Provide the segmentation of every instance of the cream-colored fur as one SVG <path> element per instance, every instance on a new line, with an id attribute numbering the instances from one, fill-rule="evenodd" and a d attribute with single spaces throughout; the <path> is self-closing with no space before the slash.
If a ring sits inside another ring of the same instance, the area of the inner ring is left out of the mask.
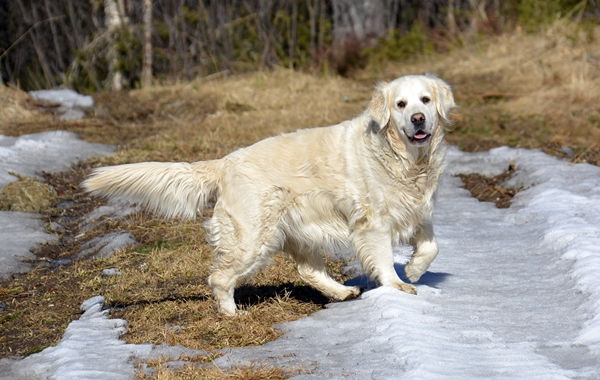
<path id="1" fill-rule="evenodd" d="M 272 254 L 279 251 L 287 252 L 297 262 L 300 275 L 308 283 L 332 299 L 343 300 L 358 297 L 360 288 L 340 285 L 327 274 L 321 252 L 341 246 L 353 246 L 365 272 L 381 284 L 416 294 L 414 286 L 404 283 L 394 270 L 392 244 L 411 243 L 416 250 L 404 271 L 411 282 L 418 280 L 439 252 L 431 223 L 434 194 L 444 167 L 443 129 L 449 110 L 456 106 L 448 84 L 433 76 L 411 75 L 378 85 L 367 110 L 355 119 L 330 127 L 308 129 L 267 139 L 232 153 L 219 160 L 191 163 L 143 163 L 100 168 L 84 183 L 84 187 L 95 194 L 120 197 L 140 202 L 164 217 L 194 218 L 210 200 L 215 200 L 213 217 L 205 223 L 209 242 L 214 245 L 216 252 L 209 282 L 222 313 L 235 315 L 234 289 L 240 279 L 252 275 L 268 263 Z"/>

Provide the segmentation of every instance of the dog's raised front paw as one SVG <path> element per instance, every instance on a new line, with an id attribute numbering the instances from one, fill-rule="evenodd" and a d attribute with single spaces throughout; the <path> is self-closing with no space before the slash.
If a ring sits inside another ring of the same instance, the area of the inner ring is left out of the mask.
<path id="1" fill-rule="evenodd" d="M 405 274 L 408 279 L 411 283 L 414 283 L 418 281 L 425 272 L 427 270 L 423 270 L 414 265 L 410 265 L 412 264 L 410 263 L 405 266 Z"/>

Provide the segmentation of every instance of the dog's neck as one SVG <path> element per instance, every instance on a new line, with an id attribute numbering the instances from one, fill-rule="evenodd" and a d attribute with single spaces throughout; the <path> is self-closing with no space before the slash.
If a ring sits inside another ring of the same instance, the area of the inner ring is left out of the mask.
<path id="1" fill-rule="evenodd" d="M 386 168 L 386 172 L 404 183 L 413 183 L 420 197 L 427 198 L 431 196 L 436 187 L 443 170 L 444 165 L 445 145 L 443 139 L 443 125 L 439 124 L 435 129 L 428 144 L 421 146 L 417 146 L 410 143 L 405 136 L 401 136 L 397 130 L 389 126 L 377 132 L 371 130 L 372 134 L 373 151 L 375 156 L 382 166 Z"/>

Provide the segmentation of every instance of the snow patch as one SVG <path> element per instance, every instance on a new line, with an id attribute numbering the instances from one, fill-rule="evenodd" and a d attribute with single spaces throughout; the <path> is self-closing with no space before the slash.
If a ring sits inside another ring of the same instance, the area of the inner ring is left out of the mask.
<path id="1" fill-rule="evenodd" d="M 395 379 L 600 379 L 600 275 L 600 168 L 584 164 L 572 164 L 536 151 L 500 148 L 488 152 L 468 154 L 451 147 L 448 153 L 448 169 L 440 187 L 434 221 L 441 252 L 429 270 L 416 285 L 420 295 L 415 297 L 385 287 L 370 290 L 354 301 L 333 304 L 327 309 L 306 318 L 279 326 L 287 332 L 280 338 L 263 346 L 233 349 L 214 363 L 225 368 L 240 363 L 267 362 L 277 365 L 302 368 L 306 371 L 293 379 L 360 378 Z M 451 175 L 466 173 L 481 173 L 488 176 L 499 175 L 513 162 L 518 170 L 508 185 L 524 188 L 509 209 L 497 209 L 491 203 L 479 202 L 461 187 L 461 180 Z M 411 250 L 404 248 L 395 248 L 396 271 L 401 275 Z"/>
<path id="2" fill-rule="evenodd" d="M 91 229 L 97 228 L 102 224 L 111 221 L 122 219 L 142 209 L 140 206 L 131 204 L 118 199 L 109 199 L 107 204 L 99 207 L 84 217 L 81 222 L 81 232 L 85 232 Z"/>
<path id="3" fill-rule="evenodd" d="M 67 170 L 76 162 L 96 156 L 102 156 L 114 153 L 114 148 L 108 145 L 87 143 L 81 140 L 76 134 L 65 131 L 50 131 L 41 133 L 24 135 L 17 137 L 11 137 L 0 135 L 0 187 L 17 180 L 10 172 L 15 172 L 24 176 L 29 176 L 41 179 L 42 172 L 58 172 Z M 0 223 L 3 227 L 0 231 L 0 241 L 7 242 L 0 251 L 0 278 L 9 278 L 12 274 L 25 272 L 32 269 L 32 265 L 23 261 L 37 258 L 30 251 L 42 244 L 58 240 L 56 236 L 46 232 L 38 214 L 23 213 L 0 211 Z"/>
<path id="4" fill-rule="evenodd" d="M 0 251 L 0 278 L 6 279 L 11 277 L 13 274 L 26 272 L 33 269 L 33 265 L 27 261 L 38 259 L 31 251 L 45 243 L 53 242 L 58 240 L 56 235 L 46 233 L 44 229 L 44 225 L 37 214 L 20 212 L 0 211 L 0 242 L 3 242 Z"/>
<path id="5" fill-rule="evenodd" d="M 24 135 L 17 137 L 11 137 L 0 135 L 0 178 L 0 187 L 10 182 L 16 181 L 18 178 L 8 173 L 15 172 L 24 176 L 29 176 L 41 179 L 42 172 L 60 172 L 68 169 L 75 163 L 93 157 L 114 154 L 114 147 L 102 144 L 88 143 L 83 141 L 74 133 L 66 131 L 49 131 L 40 133 Z"/>
<path id="6" fill-rule="evenodd" d="M 128 344 L 118 339 L 127 329 L 127 321 L 120 319 L 109 319 L 107 315 L 108 310 L 103 310 L 104 304 L 104 296 L 95 296 L 83 302 L 80 309 L 84 312 L 80 319 L 70 323 L 60 341 L 56 346 L 48 348 L 37 354 L 32 355 L 21 360 L 14 358 L 8 358 L 0 360 L 0 379 L 82 379 L 91 380 L 95 379 L 104 380 L 133 379 L 138 370 L 148 370 L 145 366 L 135 367 L 139 362 L 152 358 L 160 358 L 177 360 L 182 356 L 194 357 L 207 354 L 203 351 L 165 345 L 156 346 L 149 344 Z"/>
<path id="7" fill-rule="evenodd" d="M 86 258 L 90 260 L 100 258 L 107 258 L 113 253 L 119 250 L 125 249 L 125 248 L 137 245 L 135 238 L 130 232 L 114 232 L 103 236 L 92 239 L 82 246 L 83 250 L 75 258 Z"/>
<path id="8" fill-rule="evenodd" d="M 85 110 L 93 108 L 94 104 L 94 99 L 90 96 L 85 96 L 78 93 L 73 90 L 67 89 L 59 89 L 55 90 L 42 90 L 29 92 L 29 95 L 36 101 L 44 106 L 53 106 L 60 105 L 57 109 L 58 117 L 61 120 L 76 120 L 85 117 Z"/>

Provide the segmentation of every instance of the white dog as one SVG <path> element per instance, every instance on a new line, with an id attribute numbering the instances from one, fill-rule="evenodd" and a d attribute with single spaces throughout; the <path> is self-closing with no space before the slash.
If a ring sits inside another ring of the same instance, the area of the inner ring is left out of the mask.
<path id="1" fill-rule="evenodd" d="M 213 217 L 205 223 L 208 239 L 216 251 L 209 282 L 221 313 L 235 315 L 234 290 L 239 280 L 255 273 L 269 262 L 273 253 L 284 251 L 296 261 L 302 279 L 329 297 L 338 300 L 352 299 L 360 295 L 360 288 L 340 285 L 327 274 L 321 252 L 341 246 L 353 247 L 365 271 L 380 284 L 416 294 L 415 287 L 403 282 L 394 270 L 392 246 L 399 243 L 411 243 L 416 250 L 404 271 L 411 282 L 418 280 L 439 252 L 431 222 L 434 193 L 443 170 L 445 146 L 443 135 L 448 113 L 455 105 L 450 87 L 443 81 L 431 75 L 409 75 L 377 86 L 368 108 L 361 116 L 334 126 L 302 130 L 269 138 L 217 160 L 189 163 L 142 163 L 99 168 L 84 183 L 85 189 L 99 195 L 117 196 L 141 203 L 164 217 L 194 218 L 211 199 L 215 201 Z"/>

